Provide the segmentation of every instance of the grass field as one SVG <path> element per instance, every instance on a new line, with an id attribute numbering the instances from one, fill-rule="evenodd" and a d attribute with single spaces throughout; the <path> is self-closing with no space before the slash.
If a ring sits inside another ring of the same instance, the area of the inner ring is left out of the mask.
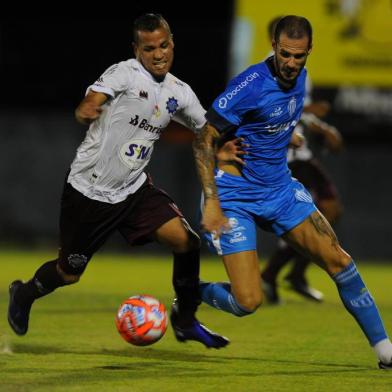
<path id="1" fill-rule="evenodd" d="M 156 296 L 169 306 L 172 298 L 170 259 L 143 258 L 139 256 L 97 255 L 78 285 L 60 289 L 53 294 L 34 303 L 29 334 L 21 338 L 13 334 L 6 321 L 9 282 L 16 278 L 27 279 L 43 261 L 51 259 L 53 254 L 34 253 L 0 252 L 0 342 L 0 391 L 161 391 L 245 391 L 392 391 L 392 372 L 378 370 L 375 356 L 353 320 L 345 311 L 332 284 L 323 272 L 314 267 L 308 272 L 312 283 L 325 293 L 326 301 L 320 305 L 308 302 L 287 291 L 281 291 L 285 302 L 282 306 L 266 306 L 247 318 L 238 318 L 202 305 L 197 316 L 209 327 L 229 337 L 232 343 L 223 350 L 208 350 L 197 343 L 177 343 L 170 327 L 162 340 L 150 347 L 134 347 L 123 341 L 115 329 L 114 318 L 118 306 L 126 296 L 145 293 Z M 358 263 L 363 276 L 377 301 L 388 330 L 392 332 L 392 265 L 382 264 Z M 202 278 L 215 280 L 226 279 L 223 268 L 218 259 L 209 259 L 202 262 Z"/>

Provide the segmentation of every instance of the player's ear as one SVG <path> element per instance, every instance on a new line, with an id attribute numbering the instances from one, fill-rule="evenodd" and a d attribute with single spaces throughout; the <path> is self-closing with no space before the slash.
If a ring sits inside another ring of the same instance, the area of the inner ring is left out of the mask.
<path id="1" fill-rule="evenodd" d="M 277 43 L 276 42 L 274 38 L 272 41 L 272 47 L 275 52 L 276 52 Z"/>
<path id="2" fill-rule="evenodd" d="M 312 51 L 312 47 L 313 49 L 312 43 L 309 47 L 308 52 L 308 56 Z"/>
<path id="3" fill-rule="evenodd" d="M 137 60 L 139 57 L 138 48 L 136 43 L 134 42 L 132 42 L 132 45 L 135 57 Z"/>

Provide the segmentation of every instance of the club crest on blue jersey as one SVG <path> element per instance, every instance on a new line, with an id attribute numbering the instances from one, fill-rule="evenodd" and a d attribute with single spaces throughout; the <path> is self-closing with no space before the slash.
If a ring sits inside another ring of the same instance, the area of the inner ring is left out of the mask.
<path id="1" fill-rule="evenodd" d="M 296 99 L 295 97 L 291 97 L 288 104 L 288 111 L 291 117 L 295 111 L 296 107 Z"/>
<path id="2" fill-rule="evenodd" d="M 178 101 L 173 96 L 166 101 L 166 108 L 169 114 L 173 114 L 177 111 L 178 105 Z"/>

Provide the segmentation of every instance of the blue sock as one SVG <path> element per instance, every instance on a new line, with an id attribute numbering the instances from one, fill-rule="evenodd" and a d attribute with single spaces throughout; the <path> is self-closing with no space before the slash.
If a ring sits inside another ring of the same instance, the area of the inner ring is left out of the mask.
<path id="1" fill-rule="evenodd" d="M 245 309 L 237 302 L 235 298 L 231 293 L 231 287 L 229 283 L 217 282 L 219 283 L 201 282 L 199 287 L 202 301 L 215 308 L 221 310 L 225 311 L 240 317 L 248 315 L 254 313 Z"/>
<path id="2" fill-rule="evenodd" d="M 365 285 L 359 273 L 356 268 L 354 261 L 353 261 L 340 272 L 334 275 L 333 278 L 336 284 L 343 303 L 350 314 L 354 317 L 366 336 L 371 346 L 373 346 L 387 337 L 380 315 L 372 297 Z"/>

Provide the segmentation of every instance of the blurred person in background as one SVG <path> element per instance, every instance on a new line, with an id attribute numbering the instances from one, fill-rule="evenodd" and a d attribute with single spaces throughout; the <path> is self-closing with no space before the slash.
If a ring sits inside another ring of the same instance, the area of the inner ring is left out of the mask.
<path id="1" fill-rule="evenodd" d="M 276 26 L 272 44 L 275 54 L 262 62 L 251 66 L 230 81 L 225 91 L 216 98 L 206 115 L 208 122 L 196 138 L 194 152 L 204 196 L 202 225 L 205 231 L 205 237 L 211 249 L 221 256 L 230 282 L 200 282 L 201 300 L 213 307 L 240 317 L 252 314 L 261 305 L 263 298 L 260 279 L 260 269 L 256 243 L 256 226 L 273 232 L 302 254 L 325 270 L 335 283 L 342 302 L 364 333 L 379 361 L 378 366 L 383 369 L 392 369 L 392 344 L 387 334 L 374 300 L 362 279 L 353 259 L 341 246 L 331 226 L 313 202 L 312 196 L 301 183 L 292 177 L 287 165 L 287 151 L 294 129 L 301 117 L 305 98 L 306 62 L 312 48 L 312 27 L 306 18 L 293 15 L 282 17 Z M 245 164 L 240 167 L 234 162 L 215 167 L 215 145 L 224 134 L 243 138 L 248 147 L 244 160 Z"/>
<path id="2" fill-rule="evenodd" d="M 140 245 L 153 241 L 163 244 L 173 251 L 173 283 L 176 294 L 176 299 L 171 311 L 171 322 L 178 341 L 196 340 L 208 347 L 219 348 L 228 345 L 228 340 L 204 327 L 194 316 L 200 301 L 199 286 L 200 240 L 169 195 L 154 186 L 145 169 L 150 160 L 154 144 L 172 119 L 197 132 L 206 124 L 205 111 L 190 86 L 169 73 L 173 60 L 174 43 L 170 28 L 166 20 L 159 14 L 144 14 L 135 20 L 133 28 L 133 47 L 136 58 L 121 62 L 110 67 L 87 90 L 86 95 L 75 111 L 77 121 L 89 127 L 84 140 L 77 150 L 76 156 L 66 177 L 61 202 L 60 227 L 60 247 L 58 257 L 43 264 L 26 284 L 19 280 L 12 282 L 9 289 L 10 297 L 8 312 L 8 322 L 16 334 L 23 335 L 27 332 L 31 307 L 35 300 L 49 294 L 59 287 L 78 282 L 91 258 L 113 232 L 118 230 L 130 245 Z M 240 153 L 234 145 L 231 159 L 241 162 Z M 223 151 L 223 156 L 230 155 L 230 151 Z"/>

